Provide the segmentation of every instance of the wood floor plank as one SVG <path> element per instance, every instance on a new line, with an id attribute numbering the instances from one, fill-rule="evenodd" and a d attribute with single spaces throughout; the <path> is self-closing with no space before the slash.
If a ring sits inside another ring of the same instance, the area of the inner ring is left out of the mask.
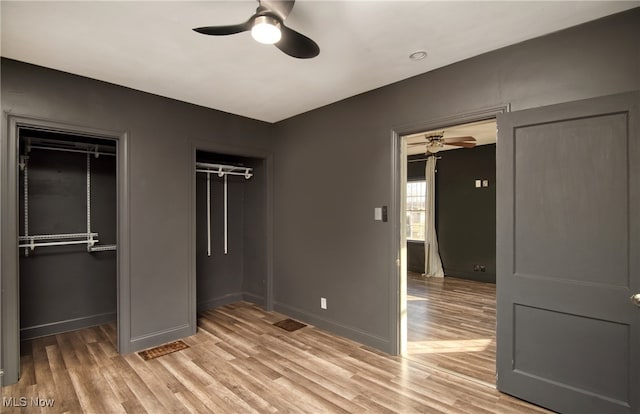
<path id="1" fill-rule="evenodd" d="M 140 376 L 138 372 L 129 364 L 128 359 L 140 358 L 135 354 L 130 354 L 120 358 L 117 357 L 112 359 L 116 370 L 119 371 L 123 381 L 125 381 L 137 400 L 148 413 L 166 412 L 167 410 L 155 396 L 150 387 L 154 389 L 158 387 L 158 384 L 149 380 L 145 382 Z"/>
<path id="2" fill-rule="evenodd" d="M 3 397 L 39 396 L 57 399 L 55 405 L 45 410 L 38 407 L 3 407 L 3 413 L 150 413 L 348 413 L 519 414 L 542 414 L 550 412 L 502 394 L 481 380 L 452 371 L 457 365 L 471 374 L 476 371 L 484 375 L 495 348 L 492 344 L 477 352 L 445 352 L 430 364 L 400 357 L 391 356 L 309 325 L 297 331 L 287 332 L 271 324 L 287 317 L 275 312 L 267 312 L 246 301 L 199 313 L 199 328 L 195 336 L 184 339 L 190 348 L 147 361 L 135 353 L 123 356 L 115 351 L 115 325 L 111 324 L 24 342 L 21 347 L 22 376 L 18 384 L 3 387 Z M 457 305 L 448 312 L 473 312 L 469 317 L 448 314 L 442 317 L 424 313 L 424 326 L 433 327 L 445 322 L 452 325 L 439 327 L 434 338 L 421 337 L 420 341 L 450 341 L 465 332 L 469 340 L 490 334 L 492 308 L 489 300 L 481 300 L 477 306 Z M 437 284 L 434 289 L 444 290 L 447 300 L 463 298 L 473 292 L 463 284 L 455 284 L 450 292 Z M 445 304 L 433 303 L 436 309 L 446 309 Z M 419 311 L 417 298 L 413 310 Z"/>
<path id="3" fill-rule="evenodd" d="M 329 400 L 325 399 L 316 393 L 315 390 L 311 390 L 300 384 L 293 381 L 285 376 L 284 376 L 274 381 L 280 384 L 285 388 L 292 391 L 289 395 L 293 398 L 296 404 L 305 412 L 309 412 L 322 413 L 326 412 L 335 413 L 343 413 L 348 414 L 348 412 Z"/>
<path id="4" fill-rule="evenodd" d="M 344 375 L 328 375 L 321 369 L 316 369 L 316 365 L 312 365 L 296 360 L 296 358 L 290 359 L 280 358 L 279 360 L 274 352 L 267 350 L 261 355 L 262 358 L 269 358 L 276 361 L 277 365 L 285 368 L 284 375 L 288 377 L 300 378 L 317 384 L 317 386 L 322 387 L 344 399 L 351 400 L 355 398 L 358 394 L 351 386 L 351 380 L 352 374 Z"/>
<path id="5" fill-rule="evenodd" d="M 168 413 L 181 413 L 185 408 L 175 396 L 178 393 L 187 391 L 184 385 L 177 379 L 168 372 L 160 362 L 156 360 L 146 361 L 136 355 L 127 356 L 127 363 L 138 375 L 143 382 L 150 385 L 150 391 L 164 408 L 164 411 Z M 129 390 L 131 397 L 128 397 L 127 401 L 137 401 L 137 397 Z"/>
<path id="6" fill-rule="evenodd" d="M 404 388 L 399 393 L 390 393 L 389 390 L 395 388 L 393 384 L 384 380 L 380 381 L 373 377 L 367 377 L 356 375 L 353 379 L 362 386 L 371 397 L 379 403 L 389 408 L 400 408 L 402 412 L 426 412 L 428 408 L 430 413 L 437 414 L 444 414 L 448 408 L 439 403 L 434 404 L 430 404 L 424 399 Z M 389 397 L 394 394 L 394 398 Z"/>
<path id="7" fill-rule="evenodd" d="M 53 378 L 53 383 L 55 386 L 56 399 L 61 411 L 78 412 L 82 410 L 71 378 L 63 360 L 62 354 L 57 343 L 46 347 L 47 356 L 50 365 Z"/>
<path id="8" fill-rule="evenodd" d="M 33 345 L 32 351 L 35 375 L 35 381 L 38 387 L 35 395 L 31 395 L 30 398 L 36 397 L 45 399 L 46 400 L 52 398 L 51 396 L 54 395 L 55 389 L 52 370 L 46 351 L 47 345 L 53 343 L 49 338 L 38 338 Z M 46 407 L 40 407 L 40 412 L 42 412 Z M 34 406 L 34 411 L 37 411 Z"/>
<path id="9" fill-rule="evenodd" d="M 262 362 L 262 358 L 256 358 L 252 357 L 246 360 L 242 360 L 234 361 L 233 367 L 246 378 L 251 378 L 246 386 L 256 394 L 267 400 L 276 411 L 274 412 L 289 413 L 296 413 L 301 411 L 287 399 L 288 390 L 282 389 L 282 385 L 274 381 L 282 376 L 281 375 L 267 367 Z M 275 373 L 275 375 L 269 375 L 270 371 Z"/>
<path id="10" fill-rule="evenodd" d="M 217 378 L 213 378 L 190 360 L 177 353 L 169 358 L 158 358 L 157 362 L 163 366 L 173 377 L 187 389 L 180 393 L 187 398 L 198 412 L 209 412 L 215 407 L 223 410 L 224 406 L 217 398 L 211 398 L 211 394 L 206 391 L 209 387 L 217 389 L 219 392 L 223 392 L 222 387 Z M 227 399 L 235 400 L 239 404 L 243 403 L 242 399 L 238 399 L 229 392 L 224 391 Z"/>
<path id="11" fill-rule="evenodd" d="M 357 405 L 351 402 L 358 395 L 350 389 L 341 385 L 347 385 L 343 382 L 339 384 L 327 379 L 327 376 L 318 375 L 314 374 L 313 370 L 302 370 L 299 365 L 292 364 L 283 371 L 283 376 L 293 383 L 308 390 L 307 393 L 312 393 L 321 399 L 331 403 L 336 409 L 330 410 L 334 412 L 340 410 L 353 413 L 363 411 L 363 407 Z"/>
<path id="12" fill-rule="evenodd" d="M 102 395 L 98 396 L 98 389 L 95 383 L 96 379 L 92 378 L 95 373 L 93 368 L 84 368 L 82 369 L 73 369 L 69 371 L 69 374 L 80 405 L 83 412 L 89 412 L 99 414 L 108 414 L 109 412 L 107 406 L 112 409 L 114 405 L 116 405 L 114 401 L 104 401 L 100 398 Z"/>
<path id="13" fill-rule="evenodd" d="M 270 404 L 269 411 L 273 409 L 277 412 L 299 412 L 299 409 L 288 401 L 283 395 L 287 395 L 285 390 L 272 380 L 280 377 L 279 373 L 275 378 L 265 374 L 265 370 L 260 368 L 256 369 L 256 365 L 263 365 L 260 361 L 248 359 L 246 360 L 234 360 L 233 362 L 221 361 L 203 357 L 193 362 L 198 364 L 220 382 L 223 387 L 232 388 L 234 383 L 240 384 L 249 391 L 263 399 Z M 238 371 L 237 375 L 243 379 L 238 380 L 235 375 L 229 375 L 233 371 Z"/>
<path id="14" fill-rule="evenodd" d="M 407 295 L 408 333 L 407 356 L 411 359 L 435 367 L 477 379 L 488 384 L 495 384 L 495 373 L 496 344 L 495 337 L 496 313 L 495 307 L 496 299 L 495 284 L 485 283 L 448 277 L 442 278 L 426 278 L 417 273 L 409 272 L 407 276 Z"/>

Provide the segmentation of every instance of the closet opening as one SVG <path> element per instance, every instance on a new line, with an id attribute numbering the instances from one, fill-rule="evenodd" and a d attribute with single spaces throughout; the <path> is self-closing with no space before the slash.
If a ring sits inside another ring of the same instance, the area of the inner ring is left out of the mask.
<path id="1" fill-rule="evenodd" d="M 196 195 L 195 199 L 196 243 L 196 311 L 201 316 L 209 309 L 241 301 L 245 301 L 266 307 L 268 295 L 267 202 L 267 172 L 265 159 L 216 153 L 197 150 L 196 155 Z"/>
<path id="2" fill-rule="evenodd" d="M 32 127 L 19 127 L 18 132 L 18 213 L 19 336 L 23 355 L 41 338 L 61 346 L 69 339 L 61 339 L 59 334 L 95 327 L 91 334 L 105 337 L 105 342 L 117 349 L 118 263 L 117 140 L 95 137 Z"/>

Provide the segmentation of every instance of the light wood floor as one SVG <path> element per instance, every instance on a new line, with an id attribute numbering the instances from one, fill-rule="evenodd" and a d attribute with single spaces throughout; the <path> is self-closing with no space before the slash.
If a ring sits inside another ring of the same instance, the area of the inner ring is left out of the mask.
<path id="1" fill-rule="evenodd" d="M 419 273 L 408 272 L 407 279 L 408 344 L 407 349 L 409 358 L 426 364 L 470 377 L 495 387 L 495 372 L 496 346 L 495 335 L 496 313 L 496 285 L 449 277 L 441 278 L 424 278 Z"/>
<path id="2" fill-rule="evenodd" d="M 107 325 L 34 340 L 22 344 L 22 377 L 19 384 L 2 388 L 4 398 L 55 398 L 54 408 L 2 408 L 2 412 L 85 413 L 245 413 L 257 412 L 324 413 L 409 413 L 413 412 L 478 414 L 495 413 L 517 414 L 546 412 L 487 387 L 401 357 L 392 357 L 310 326 L 291 333 L 271 325 L 285 316 L 275 313 L 268 313 L 249 303 L 242 302 L 205 312 L 200 317 L 198 334 L 186 339 L 191 348 L 145 362 L 138 354 L 119 356 L 114 349 L 115 326 Z"/>

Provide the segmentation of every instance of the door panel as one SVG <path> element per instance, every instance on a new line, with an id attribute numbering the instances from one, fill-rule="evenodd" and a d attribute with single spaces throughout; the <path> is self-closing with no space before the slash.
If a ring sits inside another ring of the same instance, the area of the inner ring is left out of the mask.
<path id="1" fill-rule="evenodd" d="M 555 122 L 518 128 L 514 135 L 515 165 L 515 242 L 516 248 L 515 269 L 516 274 L 548 275 L 558 278 L 628 286 L 628 192 L 628 181 L 626 117 L 623 113 L 595 117 Z"/>
<path id="2" fill-rule="evenodd" d="M 639 240 L 640 147 L 638 133 L 640 93 L 630 93 L 504 114 L 498 117 L 497 176 L 497 280 L 498 284 L 497 345 L 498 388 L 502 391 L 563 413 L 639 413 L 640 309 L 631 303 L 630 295 L 640 292 Z"/>
<path id="3" fill-rule="evenodd" d="M 588 392 L 598 393 L 605 397 L 627 402 L 628 396 L 627 382 L 629 373 L 629 334 L 627 325 L 559 312 L 516 304 L 515 309 L 515 321 L 514 344 L 518 353 L 514 361 L 514 370 L 524 375 L 542 378 L 559 383 L 568 384 Z M 580 341 L 580 352 L 576 352 L 574 347 L 577 337 Z M 588 358 L 592 355 L 599 355 L 594 359 Z M 589 375 L 593 372 L 598 372 L 597 376 Z"/>

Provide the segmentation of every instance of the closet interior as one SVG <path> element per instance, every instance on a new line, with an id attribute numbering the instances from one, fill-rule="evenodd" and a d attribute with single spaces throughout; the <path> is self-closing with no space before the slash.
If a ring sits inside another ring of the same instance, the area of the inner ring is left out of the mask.
<path id="1" fill-rule="evenodd" d="M 265 246 L 266 224 L 266 200 L 264 163 L 262 159 L 233 156 L 200 151 L 196 152 L 196 299 L 198 312 L 240 300 L 244 300 L 264 305 L 266 288 L 266 250 Z"/>
<path id="2" fill-rule="evenodd" d="M 117 208 L 116 141 L 36 129 L 20 129 L 19 141 L 19 217 L 20 335 L 22 340 L 64 332 L 115 321 L 117 317 Z"/>

